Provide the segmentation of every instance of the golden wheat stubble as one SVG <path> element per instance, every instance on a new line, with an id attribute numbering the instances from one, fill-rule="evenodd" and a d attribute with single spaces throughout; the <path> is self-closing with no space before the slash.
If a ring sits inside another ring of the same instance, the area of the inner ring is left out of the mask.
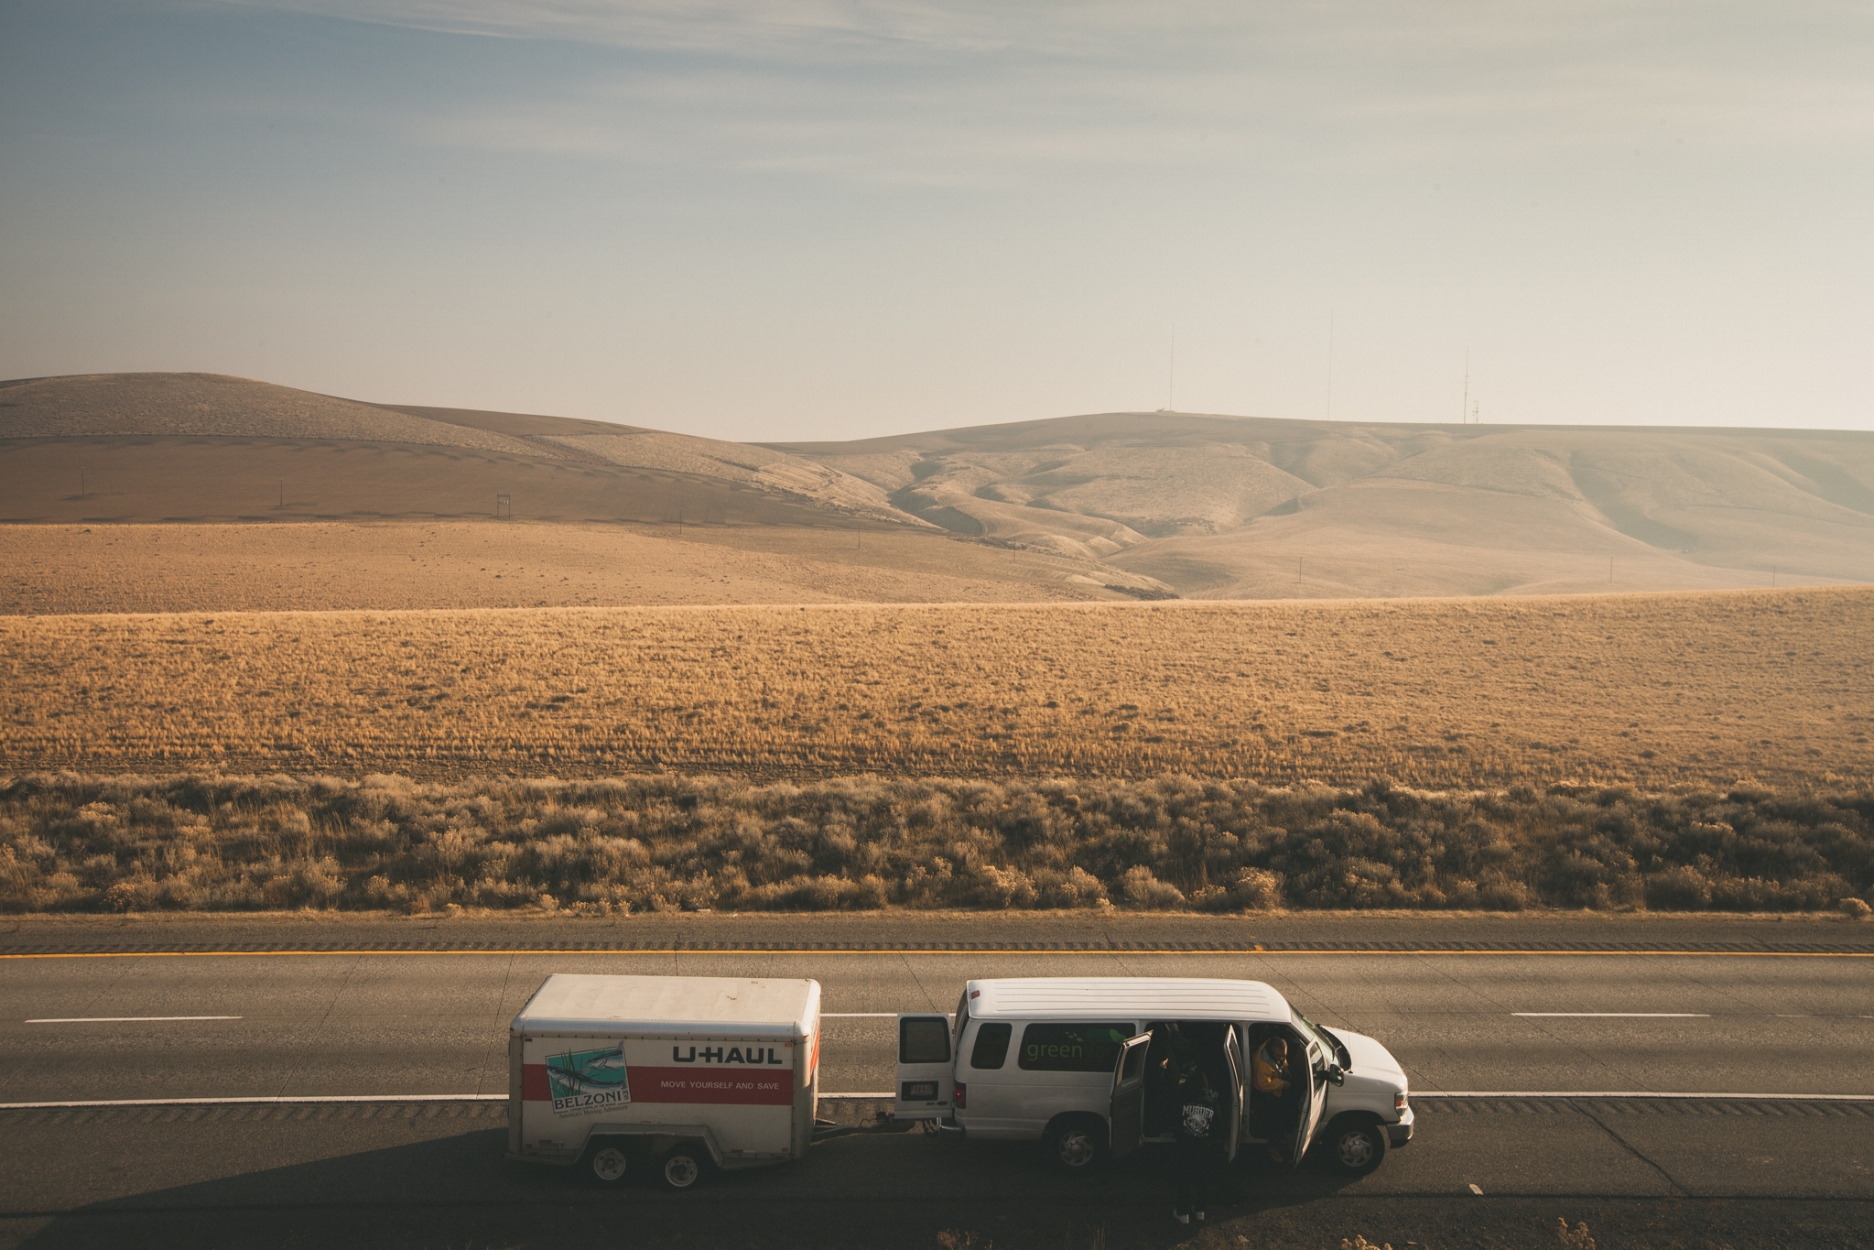
<path id="1" fill-rule="evenodd" d="M 0 659 L 9 692 L 0 737 L 0 767 L 24 769 L 396 772 L 435 777 L 496 773 L 579 776 L 664 769 L 767 777 L 881 773 L 968 776 L 1199 774 L 1350 783 L 1381 773 L 1419 787 L 1462 787 L 1566 779 L 1662 785 L 1752 776 L 1781 785 L 1869 777 L 1874 668 L 1866 642 L 1874 589 L 1371 603 L 510 610 L 54 617 L 0 619 Z"/>

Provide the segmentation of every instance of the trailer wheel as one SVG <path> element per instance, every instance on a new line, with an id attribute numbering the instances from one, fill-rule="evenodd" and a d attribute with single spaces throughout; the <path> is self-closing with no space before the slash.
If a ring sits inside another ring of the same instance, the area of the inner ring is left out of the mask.
<path id="1" fill-rule="evenodd" d="M 600 1145 L 589 1154 L 587 1162 L 588 1173 L 597 1184 L 609 1187 L 622 1184 L 628 1172 L 629 1157 L 621 1146 L 607 1143 Z"/>
<path id="2" fill-rule="evenodd" d="M 664 1156 L 659 1173 L 663 1187 L 673 1191 L 684 1190 L 695 1186 L 703 1178 L 704 1164 L 701 1154 L 696 1148 L 688 1146 L 678 1146 Z"/>

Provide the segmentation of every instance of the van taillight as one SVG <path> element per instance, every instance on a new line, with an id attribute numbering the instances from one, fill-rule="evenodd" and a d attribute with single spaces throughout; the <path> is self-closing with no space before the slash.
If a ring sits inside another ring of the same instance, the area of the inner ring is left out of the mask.
<path id="1" fill-rule="evenodd" d="M 966 1087 L 964 1083 L 959 1082 L 954 1085 L 953 1104 L 954 1109 L 966 1109 L 967 1104 Z"/>

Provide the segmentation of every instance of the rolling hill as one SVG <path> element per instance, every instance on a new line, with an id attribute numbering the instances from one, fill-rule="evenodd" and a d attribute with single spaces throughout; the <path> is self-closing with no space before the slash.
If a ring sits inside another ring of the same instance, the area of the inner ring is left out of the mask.
<path id="1" fill-rule="evenodd" d="M 736 444 L 635 426 L 534 415 L 365 403 L 213 374 L 124 374 L 0 381 L 0 521 L 20 525 L 167 522 L 467 523 L 494 517 L 499 495 L 513 519 L 534 524 L 677 526 L 692 542 L 658 592 L 672 602 L 734 601 L 758 584 L 762 599 L 865 596 L 854 558 L 877 533 L 869 563 L 881 597 L 904 599 L 923 575 L 931 597 L 1007 596 L 1027 584 L 1038 597 L 1371 597 L 1690 589 L 1874 580 L 1874 434 L 1844 431 L 1356 424 L 1168 413 L 1098 414 L 835 443 Z M 630 582 L 598 577 L 576 602 L 630 601 Z M 553 543 L 527 539 L 523 564 L 551 566 Z M 603 537 L 578 541 L 583 568 L 603 560 Z M 363 606 L 387 601 L 381 587 L 352 595 Z M 714 566 L 738 550 L 734 578 Z"/>
<path id="2" fill-rule="evenodd" d="M 238 378 L 200 374 L 124 374 L 0 381 L 0 521 L 201 521 L 424 517 L 492 517 L 500 494 L 514 518 L 555 521 L 619 520 L 659 522 L 927 526 L 888 505 L 880 488 L 783 452 L 604 423 L 527 415 L 371 405 Z"/>
<path id="3" fill-rule="evenodd" d="M 1115 413 L 834 444 L 781 444 L 780 448 L 875 483 L 902 510 L 960 532 L 1105 562 L 1201 597 L 1535 592 L 1763 584 L 1775 579 L 1874 581 L 1874 434 L 1859 432 L 1661 428 L 1368 425 L 1160 413 Z"/>

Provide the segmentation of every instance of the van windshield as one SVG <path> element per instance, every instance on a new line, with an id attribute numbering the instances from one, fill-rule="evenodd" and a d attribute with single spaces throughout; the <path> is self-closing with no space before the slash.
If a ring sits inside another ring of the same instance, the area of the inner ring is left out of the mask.
<path id="1" fill-rule="evenodd" d="M 1306 1018 L 1299 1010 L 1292 1010 L 1293 1023 L 1306 1039 L 1320 1047 L 1327 1057 L 1336 1057 L 1339 1051 L 1338 1047 L 1322 1028 Z"/>

